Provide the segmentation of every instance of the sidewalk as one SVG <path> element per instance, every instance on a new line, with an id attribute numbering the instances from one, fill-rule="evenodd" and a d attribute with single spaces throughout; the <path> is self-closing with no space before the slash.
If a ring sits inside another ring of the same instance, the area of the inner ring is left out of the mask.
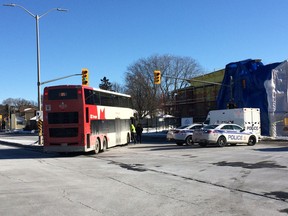
<path id="1" fill-rule="evenodd" d="M 43 146 L 38 145 L 38 136 L 37 134 L 25 133 L 1 133 L 0 136 L 0 144 L 5 145 L 13 146 L 18 147 L 22 147 L 37 150 L 41 151 L 43 150 Z"/>

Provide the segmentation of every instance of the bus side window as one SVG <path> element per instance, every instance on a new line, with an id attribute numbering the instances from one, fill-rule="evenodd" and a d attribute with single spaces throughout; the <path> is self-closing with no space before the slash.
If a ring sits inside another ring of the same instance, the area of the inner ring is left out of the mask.
<path id="1" fill-rule="evenodd" d="M 93 93 L 94 97 L 93 95 L 94 99 L 94 105 L 96 105 L 100 104 L 100 97 L 99 92 L 94 91 Z"/>
<path id="2" fill-rule="evenodd" d="M 93 92 L 91 90 L 85 89 L 84 94 L 85 92 L 85 104 L 93 104 Z"/>
<path id="3" fill-rule="evenodd" d="M 125 107 L 130 108 L 131 107 L 130 104 L 130 99 L 131 98 L 123 97 L 119 100 L 121 100 L 120 103 L 120 107 Z"/>
<path id="4" fill-rule="evenodd" d="M 86 116 L 85 114 L 86 119 L 86 123 L 89 123 L 89 109 L 90 108 L 86 107 Z"/>
<path id="5" fill-rule="evenodd" d="M 120 106 L 119 103 L 119 96 L 115 95 L 112 95 L 111 100 L 111 106 Z"/>

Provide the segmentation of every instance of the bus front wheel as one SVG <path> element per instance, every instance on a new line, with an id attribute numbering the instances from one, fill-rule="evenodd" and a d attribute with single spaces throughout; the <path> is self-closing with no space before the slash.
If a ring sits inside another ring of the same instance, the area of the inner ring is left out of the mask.
<path id="1" fill-rule="evenodd" d="M 97 154 L 98 154 L 100 150 L 100 143 L 99 139 L 96 139 L 94 153 Z"/>

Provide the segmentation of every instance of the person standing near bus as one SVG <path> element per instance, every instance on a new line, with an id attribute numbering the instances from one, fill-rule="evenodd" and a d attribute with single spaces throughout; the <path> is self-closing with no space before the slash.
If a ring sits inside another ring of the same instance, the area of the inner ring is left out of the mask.
<path id="1" fill-rule="evenodd" d="M 131 136 L 132 142 L 134 142 L 135 145 L 136 143 L 136 129 L 133 123 L 131 123 Z"/>
<path id="2" fill-rule="evenodd" d="M 136 127 L 136 136 L 137 142 L 142 143 L 142 135 L 143 129 L 140 123 L 138 123 Z"/>

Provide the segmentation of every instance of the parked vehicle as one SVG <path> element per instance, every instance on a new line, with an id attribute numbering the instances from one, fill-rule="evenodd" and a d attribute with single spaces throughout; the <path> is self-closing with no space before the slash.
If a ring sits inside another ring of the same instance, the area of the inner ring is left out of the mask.
<path id="1" fill-rule="evenodd" d="M 169 140 L 174 140 L 174 134 L 179 132 L 179 131 L 189 127 L 191 125 L 183 125 L 185 126 L 181 126 L 177 128 L 171 129 L 167 132 L 166 139 Z"/>
<path id="2" fill-rule="evenodd" d="M 192 136 L 195 129 L 199 129 L 203 127 L 203 124 L 192 124 L 187 128 L 177 131 L 177 133 L 174 133 L 174 139 L 177 145 L 183 145 L 184 143 L 188 145 L 192 145 L 193 143 Z"/>
<path id="3" fill-rule="evenodd" d="M 195 130 L 192 138 L 193 142 L 198 143 L 199 143 L 200 146 L 204 147 L 208 144 L 216 144 L 221 147 L 223 147 L 227 145 L 228 144 L 235 145 L 239 143 L 244 143 L 251 146 L 256 144 L 258 142 L 258 138 L 256 134 L 250 131 L 248 131 L 236 124 L 216 124 L 212 125 L 209 125 L 202 128 L 198 130 Z"/>
<path id="4" fill-rule="evenodd" d="M 208 113 L 206 121 L 203 123 L 211 125 L 215 124 L 230 123 L 237 124 L 244 128 L 246 131 L 250 131 L 254 133 L 259 137 L 261 136 L 260 112 L 260 108 L 238 108 L 234 109 L 213 110 Z"/>

